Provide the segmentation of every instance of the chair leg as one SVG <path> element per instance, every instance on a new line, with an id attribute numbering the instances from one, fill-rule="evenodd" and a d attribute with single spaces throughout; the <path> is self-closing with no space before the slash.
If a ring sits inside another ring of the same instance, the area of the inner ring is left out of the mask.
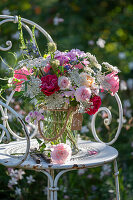
<path id="1" fill-rule="evenodd" d="M 117 164 L 117 160 L 115 158 L 114 163 L 114 170 L 115 174 L 114 172 L 115 180 L 116 194 L 116 200 L 120 200 L 120 196 L 119 187 L 119 181 L 118 177 L 119 173 Z"/>

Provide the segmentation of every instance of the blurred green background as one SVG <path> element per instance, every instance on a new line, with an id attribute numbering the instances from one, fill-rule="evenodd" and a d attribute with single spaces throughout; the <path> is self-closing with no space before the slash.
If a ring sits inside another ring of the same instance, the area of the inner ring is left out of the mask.
<path id="1" fill-rule="evenodd" d="M 133 69 L 133 0 L 81 0 L 26 0 L 0 0 L 0 15 L 19 15 L 35 22 L 44 28 L 51 36 L 57 44 L 59 50 L 69 50 L 75 47 L 95 55 L 100 63 L 106 61 L 113 65 L 118 67 L 121 71 L 119 75 L 120 79 L 120 86 L 119 95 L 122 101 L 124 111 L 123 128 L 120 137 L 114 146 L 119 150 L 119 154 L 120 184 L 121 200 L 133 200 L 133 127 Z M 115 193 L 113 172 L 111 164 L 104 167 L 86 170 L 81 170 L 69 173 L 61 179 L 59 184 L 60 186 L 59 200 L 67 199 L 72 200 L 115 200 Z M 29 171 L 26 171 L 25 173 L 11 188 L 9 183 L 12 176 L 5 167 L 0 167 L 0 200 L 17 199 L 24 200 L 28 199 L 37 200 L 46 199 L 47 188 L 46 187 L 47 184 L 46 177 L 40 174 Z M 17 24 L 9 23 L 0 26 L 0 45 L 4 47 L 7 40 L 11 40 L 13 42 L 13 46 L 10 52 L 16 52 L 19 57 L 19 33 L 17 28 Z M 116 111 L 116 104 L 108 94 L 107 98 L 103 98 L 103 104 L 110 108 L 115 117 L 113 119 L 111 129 L 104 127 L 100 120 L 97 121 L 97 126 L 100 136 L 106 139 L 113 137 L 118 118 L 118 114 Z M 83 127 L 80 134 L 87 139 L 91 139 L 90 122 L 87 116 L 85 114 Z M 36 36 L 41 52 L 45 53 L 47 46 L 47 42 L 43 35 L 36 31 Z M 9 53 L 0 51 L 0 55 L 9 65 L 13 65 L 13 57 Z M 0 77 L 10 76 L 10 72 L 2 61 L 0 64 Z M 25 115 L 26 104 L 22 109 L 17 101 L 15 104 L 15 109 L 22 114 Z M 0 85 L 4 85 L 5 81 L 0 81 Z M 25 37 L 28 38 L 28 34 L 24 31 Z M 32 174 L 31 181 L 27 178 Z M 24 174 L 17 170 L 16 173 Z M 102 114 L 101 117 L 105 118 Z"/>

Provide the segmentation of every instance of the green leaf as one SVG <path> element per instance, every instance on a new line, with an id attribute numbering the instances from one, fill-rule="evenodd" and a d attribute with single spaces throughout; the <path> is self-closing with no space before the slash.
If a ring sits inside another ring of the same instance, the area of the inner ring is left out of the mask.
<path id="1" fill-rule="evenodd" d="M 64 72 L 64 66 L 60 66 L 58 67 L 61 72 Z"/>
<path id="2" fill-rule="evenodd" d="M 40 146 L 39 150 L 40 148 L 40 152 L 43 152 L 46 147 L 45 143 L 44 143 Z"/>
<path id="3" fill-rule="evenodd" d="M 25 85 L 25 92 L 27 92 L 27 88 L 28 82 L 26 80 Z"/>
<path id="4" fill-rule="evenodd" d="M 48 157 L 51 157 L 51 153 L 48 153 Z"/>
<path id="5" fill-rule="evenodd" d="M 42 142 L 43 141 L 38 138 L 36 136 L 35 138 L 40 145 Z"/>
<path id="6" fill-rule="evenodd" d="M 15 92 L 14 96 L 22 96 L 24 92 L 22 91 L 18 92 Z"/>
<path id="7" fill-rule="evenodd" d="M 51 142 L 51 145 L 54 145 L 54 142 Z"/>

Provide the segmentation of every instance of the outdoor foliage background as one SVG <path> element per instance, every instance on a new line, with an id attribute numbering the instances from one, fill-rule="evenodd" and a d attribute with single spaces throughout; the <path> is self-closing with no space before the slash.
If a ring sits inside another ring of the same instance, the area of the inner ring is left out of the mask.
<path id="1" fill-rule="evenodd" d="M 19 15 L 22 17 L 29 19 L 37 23 L 45 29 L 52 37 L 57 44 L 59 50 L 69 50 L 73 48 L 78 48 L 86 52 L 88 51 L 95 55 L 100 62 L 106 61 L 111 64 L 119 67 L 121 71 L 120 76 L 121 81 L 119 95 L 122 101 L 124 109 L 124 125 L 120 137 L 114 146 L 118 149 L 119 153 L 118 164 L 119 162 L 120 176 L 120 184 L 121 200 L 133 200 L 133 127 L 133 120 L 132 116 L 133 112 L 133 32 L 133 4 L 132 0 L 81 0 L 31 0 L 0 0 L 0 14 Z M 105 167 L 71 172 L 64 176 L 59 183 L 61 191 L 58 196 L 60 200 L 66 199 L 73 200 L 97 200 L 101 199 L 106 200 L 115 200 L 115 195 L 114 180 L 112 168 L 110 165 L 106 165 Z M 7 187 L 11 177 L 6 168 L 1 166 L 0 169 L 0 196 L 1 200 L 16 199 L 29 199 L 36 200 L 46 199 L 46 177 L 41 174 L 30 171 L 26 171 L 25 173 L 12 188 Z M 16 52 L 19 57 L 19 34 L 17 30 L 17 24 L 9 23 L 0 27 L 0 45 L 5 45 L 6 40 L 13 40 L 13 45 L 12 52 Z M 113 137 L 118 117 L 116 110 L 116 104 L 112 97 L 103 98 L 103 105 L 109 106 L 114 115 L 111 129 L 108 127 L 104 127 L 100 120 L 97 121 L 97 126 L 100 136 L 107 140 Z M 91 139 L 90 122 L 87 116 L 85 114 L 83 127 L 81 135 L 87 139 Z M 40 33 L 36 32 L 38 44 L 42 52 L 47 50 L 46 40 Z M 28 106 L 23 104 L 20 107 L 20 100 L 18 100 L 14 105 L 16 110 L 25 116 L 26 112 Z M 0 52 L 0 56 L 2 56 L 9 65 L 13 65 L 14 60 L 12 56 L 6 52 Z M 2 62 L 0 64 L 0 77 L 10 76 L 10 72 Z M 0 85 L 4 85 L 5 81 L 0 81 Z M 15 173 L 24 174 L 19 171 Z M 100 117 L 104 118 L 104 114 Z"/>

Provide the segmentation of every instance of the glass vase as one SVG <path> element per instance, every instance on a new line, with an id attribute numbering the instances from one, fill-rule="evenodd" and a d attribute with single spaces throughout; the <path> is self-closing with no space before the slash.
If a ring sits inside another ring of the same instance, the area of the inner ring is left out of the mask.
<path id="1" fill-rule="evenodd" d="M 63 143 L 67 143 L 71 144 L 71 148 L 73 149 L 73 152 L 76 152 L 78 148 L 77 147 L 77 131 L 75 130 L 71 130 L 72 121 L 75 111 L 68 109 L 58 109 L 54 110 L 45 110 L 44 113 L 44 120 L 39 122 L 38 126 L 40 135 L 41 135 L 45 142 L 51 142 L 54 144 Z"/>

